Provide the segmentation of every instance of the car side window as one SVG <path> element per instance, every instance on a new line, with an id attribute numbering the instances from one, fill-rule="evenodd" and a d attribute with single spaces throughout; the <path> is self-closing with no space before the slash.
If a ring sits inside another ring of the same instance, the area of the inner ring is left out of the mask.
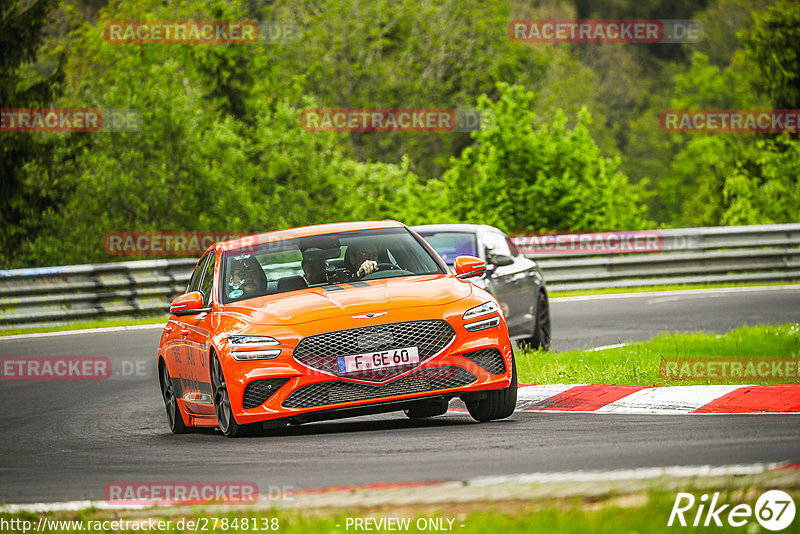
<path id="1" fill-rule="evenodd" d="M 209 307 L 211 303 L 215 262 L 215 258 L 214 254 L 209 254 L 209 259 L 205 268 L 205 272 L 201 282 L 199 291 L 203 294 L 203 307 Z"/>
<path id="2" fill-rule="evenodd" d="M 488 232 L 483 235 L 483 242 L 486 249 L 487 257 L 490 255 L 501 255 L 512 256 L 512 254 L 508 244 L 507 239 L 504 235 L 496 232 Z"/>
<path id="3" fill-rule="evenodd" d="M 186 292 L 198 291 L 201 282 L 202 276 L 205 270 L 205 266 L 212 253 L 208 253 L 198 262 L 193 272 L 188 285 L 187 286 Z"/>

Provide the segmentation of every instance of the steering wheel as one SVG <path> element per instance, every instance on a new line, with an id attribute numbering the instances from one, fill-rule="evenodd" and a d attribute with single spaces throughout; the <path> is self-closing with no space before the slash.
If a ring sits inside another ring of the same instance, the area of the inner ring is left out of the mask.
<path id="1" fill-rule="evenodd" d="M 386 262 L 382 262 L 377 264 L 378 268 L 378 270 L 400 270 L 400 268 L 396 265 L 392 263 Z"/>

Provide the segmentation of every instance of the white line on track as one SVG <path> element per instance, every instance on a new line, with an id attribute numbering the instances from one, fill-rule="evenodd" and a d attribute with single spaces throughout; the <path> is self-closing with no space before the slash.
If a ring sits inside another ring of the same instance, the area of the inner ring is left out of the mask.
<path id="1" fill-rule="evenodd" d="M 765 286 L 718 288 L 692 289 L 663 291 L 639 292 L 615 293 L 605 294 L 572 296 L 570 297 L 555 297 L 550 299 L 550 302 L 570 302 L 611 299 L 640 298 L 665 297 L 669 296 L 692 295 L 715 295 L 727 293 L 738 293 L 758 291 L 768 291 L 789 290 L 800 291 L 800 284 L 795 285 Z"/>
<path id="2" fill-rule="evenodd" d="M 582 351 L 583 352 L 590 352 L 606 350 L 611 349 L 624 347 L 630 344 L 628 343 L 617 343 L 615 344 L 607 345 L 593 348 Z"/>
<path id="3" fill-rule="evenodd" d="M 676 466 L 611 470 L 603 470 L 564 472 L 519 474 L 515 475 L 482 477 L 470 480 L 466 485 L 486 486 L 501 484 L 508 482 L 528 483 L 591 482 L 656 479 L 664 476 L 673 478 L 725 476 L 751 475 L 773 470 L 788 465 L 785 463 L 769 463 L 763 464 L 716 466 L 705 465 L 699 466 Z"/>
<path id="4" fill-rule="evenodd" d="M 138 510 L 153 507 L 150 505 L 109 505 L 102 501 L 78 500 L 80 501 L 73 501 L 49 503 L 13 504 L 8 504 L 0 506 L 0 513 L 18 513 L 22 512 L 37 513 L 72 511 L 78 511 L 93 508 L 101 510 Z"/>
<path id="5" fill-rule="evenodd" d="M 706 465 L 692 466 L 673 466 L 608 470 L 581 470 L 569 472 L 543 472 L 496 476 L 486 476 L 460 481 L 453 480 L 427 484 L 435 494 L 440 496 L 446 490 L 455 495 L 462 494 L 464 488 L 475 488 L 519 484 L 550 484 L 654 480 L 664 477 L 672 479 L 707 477 L 755 475 L 766 473 L 787 466 L 788 462 L 774 463 L 740 464 L 717 466 Z M 48 503 L 14 504 L 0 505 L 0 513 L 42 513 L 62 511 L 79 511 L 92 507 L 103 510 L 137 510 L 151 507 L 143 505 L 111 505 L 101 501 L 80 500 L 76 501 Z M 342 505 L 342 499 L 355 497 L 361 504 L 371 497 L 379 499 L 382 504 L 397 502 L 407 505 L 410 501 L 405 489 L 398 494 L 396 488 L 376 489 L 368 489 L 356 486 L 338 488 L 321 494 L 327 497 L 328 506 Z M 425 492 L 424 488 L 414 488 L 414 493 Z"/>
<path id="6" fill-rule="evenodd" d="M 139 330 L 159 328 L 164 328 L 166 321 L 164 323 L 140 325 L 136 325 L 113 327 L 105 327 L 86 329 L 51 332 L 12 335 L 6 336 L 0 336 L 0 341 L 20 339 L 42 338 L 47 337 L 72 335 L 107 333 L 123 331 Z"/>

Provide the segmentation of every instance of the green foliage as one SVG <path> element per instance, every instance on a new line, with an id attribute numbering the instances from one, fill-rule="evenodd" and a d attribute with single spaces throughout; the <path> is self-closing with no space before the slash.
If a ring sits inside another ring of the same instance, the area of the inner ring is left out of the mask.
<path id="1" fill-rule="evenodd" d="M 753 12 L 766 8 L 775 0 L 716 0 L 693 18 L 703 25 L 703 39 L 698 42 L 687 45 L 687 50 L 698 52 L 708 57 L 713 65 L 725 67 L 730 64 L 734 56 L 741 48 L 741 43 L 736 34 L 744 30 L 749 31 L 753 25 Z"/>
<path id="2" fill-rule="evenodd" d="M 497 86 L 500 97 L 495 103 L 483 96 L 479 105 L 488 111 L 493 119 L 492 126 L 473 135 L 475 143 L 454 160 L 443 178 L 447 193 L 442 208 L 449 211 L 452 220 L 495 225 L 507 231 L 526 229 L 593 230 L 615 230 L 640 227 L 645 224 L 639 201 L 640 189 L 631 186 L 619 169 L 619 160 L 603 157 L 588 132 L 591 117 L 585 109 L 579 113 L 573 126 L 568 128 L 566 115 L 559 113 L 550 121 L 541 121 L 535 114 L 536 96 L 520 87 L 501 83 Z"/>
<path id="3" fill-rule="evenodd" d="M 688 134 L 672 134 L 673 139 L 680 136 L 679 147 L 671 162 L 672 178 L 661 183 L 660 199 L 667 199 L 670 191 L 675 194 L 668 208 L 681 215 L 674 220 L 683 225 L 735 225 L 797 222 L 800 211 L 800 193 L 797 170 L 800 166 L 800 141 L 795 133 L 776 136 L 761 134 Z M 696 53 L 688 73 L 675 76 L 676 93 L 671 102 L 671 109 L 768 109 L 770 98 L 775 109 L 800 107 L 800 100 L 795 99 L 797 79 L 797 43 L 788 43 L 787 36 L 797 32 L 798 11 L 780 3 L 754 14 L 755 23 L 750 31 L 739 33 L 746 48 L 736 53 L 728 67 L 713 66 L 705 55 Z"/>
<path id="4" fill-rule="evenodd" d="M 752 58 L 759 75 L 755 78 L 757 87 L 768 96 L 777 109 L 800 109 L 800 10 L 796 1 L 781 0 L 775 5 L 755 14 L 755 23 L 752 31 L 740 33 L 748 53 Z"/>
<path id="5" fill-rule="evenodd" d="M 797 181 L 800 153 L 796 135 L 671 134 L 658 129 L 658 114 L 665 109 L 798 108 L 798 12 L 789 1 L 557 0 L 543 3 L 415 0 L 411 2 L 340 0 L 261 2 L 249 0 L 111 0 L 68 0 L 66 8 L 48 0 L 21 11 L 19 1 L 6 2 L 1 9 L 0 93 L 4 107 L 97 107 L 141 110 L 144 129 L 128 133 L 0 134 L 2 189 L 0 196 L 0 263 L 5 267 L 113 260 L 102 251 L 102 234 L 111 231 L 192 231 L 254 232 L 338 220 L 394 218 L 410 224 L 433 222 L 482 222 L 510 230 L 635 229 L 653 225 L 707 225 L 797 221 L 800 204 Z M 705 26 L 705 40 L 691 45 L 535 45 L 511 42 L 506 31 L 509 19 L 580 18 L 698 18 Z M 494 125 L 477 133 L 314 133 L 301 129 L 300 112 L 309 107 L 386 108 L 478 108 L 494 113 Z M 106 20 L 153 20 L 210 19 L 279 21 L 298 24 L 302 35 L 292 42 L 245 45 L 110 44 L 102 38 Z"/>
<path id="6" fill-rule="evenodd" d="M 19 0 L 5 1 L 0 8 L 0 72 L 0 100 L 5 105 L 26 105 L 45 104 L 53 98 L 59 76 L 55 74 L 37 83 L 25 86 L 21 66 L 35 61 L 44 36 L 43 31 L 48 21 L 49 12 L 56 4 L 56 0 L 44 0 L 23 6 Z"/>
<path id="7" fill-rule="evenodd" d="M 686 225 L 740 225 L 797 222 L 800 205 L 800 189 L 797 172 L 800 167 L 800 143 L 784 133 L 775 140 L 753 137 L 701 134 L 691 140 L 674 160 L 673 170 L 680 181 L 673 182 L 678 198 L 687 198 L 682 211 Z"/>
<path id="8" fill-rule="evenodd" d="M 70 85 L 76 88 L 73 98 L 100 107 L 142 109 L 143 131 L 126 133 L 103 132 L 84 136 L 81 143 L 63 143 L 54 157 L 62 171 L 57 178 L 42 173 L 34 164 L 28 168 L 31 184 L 46 189 L 56 180 L 66 182 L 69 192 L 63 205 L 46 213 L 50 228 L 27 243 L 23 260 L 27 264 L 87 262 L 107 259 L 102 249 L 102 235 L 111 231 L 204 231 L 255 233 L 272 229 L 356 218 L 408 218 L 405 209 L 416 209 L 417 182 L 406 161 L 401 165 L 359 162 L 345 159 L 334 135 L 302 131 L 299 110 L 289 100 L 303 101 L 310 108 L 314 102 L 297 94 L 296 83 L 277 95 L 271 81 L 262 77 L 257 84 L 247 71 L 268 64 L 268 48 L 245 54 L 233 46 L 200 49 L 187 45 L 115 45 L 102 39 L 102 21 L 134 18 L 142 3 L 124 0 L 102 12 L 100 24 L 83 24 L 76 33 L 73 45 L 78 52 L 70 57 Z M 148 6 L 153 19 L 188 17 L 194 4 L 164 6 L 152 0 Z M 223 4 L 229 11 L 222 15 L 211 5 L 220 18 L 238 18 L 233 4 Z M 207 61 L 222 63 L 218 69 L 208 69 Z M 222 88 L 231 88 L 230 80 L 239 80 L 233 92 Z"/>
<path id="9" fill-rule="evenodd" d="M 56 0 L 42 0 L 31 5 L 23 5 L 19 0 L 3 1 L 0 7 L 0 102 L 3 108 L 32 108 L 48 106 L 58 93 L 63 79 L 63 55 L 58 57 L 54 65 L 49 65 L 47 74 L 33 73 L 27 67 L 36 60 L 44 35 L 44 29 L 49 19 L 49 12 L 57 4 Z M 10 263 L 18 252 L 20 240 L 29 229 L 22 221 L 50 205 L 53 200 L 47 191 L 28 190 L 24 188 L 22 172 L 24 165 L 36 160 L 46 161 L 53 147 L 50 141 L 26 132 L 0 132 L 0 263 Z"/>
<path id="10" fill-rule="evenodd" d="M 800 141 L 788 134 L 783 134 L 773 141 L 762 141 L 757 145 L 760 155 L 757 161 L 761 169 L 761 179 L 758 183 L 754 201 L 757 210 L 764 214 L 770 222 L 794 222 L 798 220 L 800 209 Z"/>
<path id="11" fill-rule="evenodd" d="M 510 41 L 506 25 L 513 18 L 535 18 L 540 14 L 516 3 L 473 0 L 355 1 L 325 0 L 313 3 L 293 0 L 270 6 L 262 15 L 268 20 L 293 20 L 299 24 L 303 34 L 301 39 L 283 47 L 283 52 L 275 57 L 280 72 L 304 75 L 306 89 L 325 107 L 366 108 L 473 108 L 482 93 L 496 99 L 496 83 L 502 81 L 512 82 L 534 90 L 548 90 L 554 94 L 547 111 L 553 112 L 559 107 L 576 110 L 594 98 L 590 78 L 592 73 L 572 57 L 567 48 L 529 45 Z M 404 155 L 409 155 L 410 168 L 425 179 L 438 178 L 447 166 L 450 157 L 458 155 L 472 141 L 467 133 L 391 133 L 378 135 L 356 133 L 341 137 L 353 156 L 361 160 L 376 160 L 399 163 Z"/>

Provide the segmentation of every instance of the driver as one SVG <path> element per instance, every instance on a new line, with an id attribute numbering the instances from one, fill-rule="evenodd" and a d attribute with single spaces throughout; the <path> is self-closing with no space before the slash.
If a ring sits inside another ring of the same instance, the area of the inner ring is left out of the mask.
<path id="1" fill-rule="evenodd" d="M 348 271 L 352 280 L 356 280 L 361 278 L 378 270 L 378 248 L 376 243 L 369 243 L 357 244 L 349 246 L 345 255 L 345 267 Z"/>

